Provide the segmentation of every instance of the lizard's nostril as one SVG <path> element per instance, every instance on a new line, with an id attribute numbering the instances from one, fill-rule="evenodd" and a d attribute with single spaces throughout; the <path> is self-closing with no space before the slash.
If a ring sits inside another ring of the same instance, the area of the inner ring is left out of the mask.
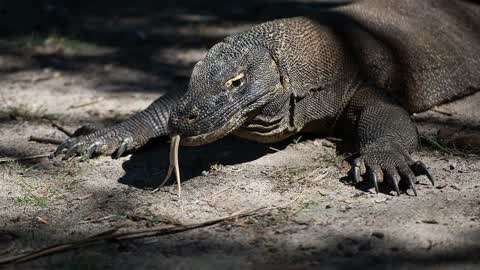
<path id="1" fill-rule="evenodd" d="M 192 112 L 188 115 L 187 119 L 190 121 L 193 121 L 197 119 L 198 117 L 198 113 L 194 112 Z"/>

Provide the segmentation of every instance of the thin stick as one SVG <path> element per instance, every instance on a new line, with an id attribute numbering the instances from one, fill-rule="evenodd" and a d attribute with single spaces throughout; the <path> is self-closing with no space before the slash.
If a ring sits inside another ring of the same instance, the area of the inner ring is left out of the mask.
<path id="1" fill-rule="evenodd" d="M 35 142 L 49 144 L 60 145 L 62 142 L 62 140 L 55 139 L 51 138 L 40 137 L 34 136 L 30 136 L 29 139 L 29 141 L 33 141 Z"/>
<path id="2" fill-rule="evenodd" d="M 294 139 L 294 141 L 292 141 L 296 144 L 299 143 L 302 138 L 302 136 L 297 137 L 299 138 Z"/>
<path id="3" fill-rule="evenodd" d="M 84 220 L 79 222 L 79 224 L 93 223 L 97 223 L 103 221 L 111 219 L 115 217 L 115 215 L 107 215 L 109 216 L 105 216 L 97 219 L 91 220 Z"/>
<path id="4" fill-rule="evenodd" d="M 342 142 L 344 141 L 340 138 L 332 137 L 327 137 L 325 138 L 327 141 L 334 142 Z"/>
<path id="5" fill-rule="evenodd" d="M 278 149 L 273 147 L 269 147 L 269 149 L 275 151 L 275 152 L 279 152 L 282 151 Z"/>
<path id="6" fill-rule="evenodd" d="M 30 160 L 42 158 L 48 157 L 52 154 L 41 154 L 39 155 L 35 155 L 23 157 L 19 157 L 11 158 L 7 157 L 3 158 L 0 158 L 0 163 L 12 162 L 19 161 Z"/>
<path id="7" fill-rule="evenodd" d="M 227 187 L 209 196 L 207 200 L 206 201 L 208 205 L 214 208 L 216 208 L 214 203 L 216 202 L 217 196 L 223 193 L 228 190 L 234 188 L 232 187 Z"/>
<path id="8" fill-rule="evenodd" d="M 50 121 L 52 126 L 56 128 L 60 131 L 62 132 L 69 137 L 72 137 L 73 136 L 73 132 L 70 131 L 56 123 L 52 121 Z"/>
<path id="9" fill-rule="evenodd" d="M 91 101 L 81 104 L 77 105 L 72 105 L 67 108 L 68 109 L 76 109 L 92 105 L 99 103 L 99 102 L 103 100 L 102 99 L 99 99 Z"/>
<path id="10" fill-rule="evenodd" d="M 264 208 L 263 207 L 254 210 L 238 212 L 228 216 L 211 220 L 205 222 L 186 225 L 166 225 L 153 228 L 134 230 L 119 233 L 117 229 L 109 230 L 85 239 L 65 243 L 51 246 L 23 254 L 0 258 L 0 265 L 24 262 L 36 259 L 42 257 L 77 249 L 84 247 L 93 245 L 110 240 L 123 240 L 157 236 L 175 234 L 199 228 L 207 227 L 228 221 L 233 219 L 244 218 L 253 215 Z"/>

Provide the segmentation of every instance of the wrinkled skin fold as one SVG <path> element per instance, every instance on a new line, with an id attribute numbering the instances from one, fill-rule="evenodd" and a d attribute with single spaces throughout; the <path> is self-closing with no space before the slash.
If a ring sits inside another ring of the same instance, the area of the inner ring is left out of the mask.
<path id="1" fill-rule="evenodd" d="M 369 181 L 379 192 L 379 183 L 383 182 L 399 195 L 402 180 L 417 195 L 415 186 L 416 176 L 426 175 L 433 184 L 433 178 L 425 164 L 412 159 L 410 154 L 418 148 L 418 134 L 410 115 L 480 90 L 480 6 L 471 1 L 431 0 L 420 1 L 398 0 L 363 0 L 325 11 L 320 11 L 317 18 L 297 17 L 272 21 L 257 25 L 246 31 L 229 36 L 211 48 L 205 58 L 195 65 L 185 94 L 181 96 L 162 96 L 146 109 L 120 124 L 68 140 L 58 148 L 55 154 L 69 158 L 76 155 L 90 156 L 106 154 L 118 157 L 139 148 L 152 138 L 169 135 L 172 139 L 169 176 L 174 170 L 179 184 L 178 155 L 178 144 L 194 146 L 209 143 L 230 134 L 261 142 L 273 142 L 283 140 L 297 133 L 308 132 L 323 136 L 335 136 L 352 142 L 354 146 L 350 174 L 354 183 Z"/>

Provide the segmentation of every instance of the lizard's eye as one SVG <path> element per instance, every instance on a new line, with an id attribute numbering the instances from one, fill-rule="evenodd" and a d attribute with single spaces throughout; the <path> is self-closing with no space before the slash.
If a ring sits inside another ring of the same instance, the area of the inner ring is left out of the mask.
<path id="1" fill-rule="evenodd" d="M 227 89 L 234 89 L 242 86 L 243 85 L 245 80 L 244 81 L 245 76 L 244 73 L 241 73 L 237 75 L 225 82 L 225 84 L 224 84 Z"/>

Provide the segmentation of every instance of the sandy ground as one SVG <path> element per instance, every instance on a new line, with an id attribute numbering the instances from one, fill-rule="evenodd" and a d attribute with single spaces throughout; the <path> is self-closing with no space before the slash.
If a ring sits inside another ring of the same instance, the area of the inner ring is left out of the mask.
<path id="1" fill-rule="evenodd" d="M 399 197 L 386 193 L 376 194 L 367 187 L 355 187 L 345 182 L 348 167 L 337 154 L 335 144 L 321 139 L 296 137 L 282 144 L 263 145 L 228 137 L 208 146 L 181 149 L 180 156 L 183 179 L 181 196 L 177 196 L 175 184 L 171 183 L 154 194 L 150 190 L 160 183 L 168 165 L 168 146 L 163 142 L 152 143 L 143 150 L 117 160 L 102 157 L 82 162 L 78 160 L 64 161 L 46 158 L 0 164 L 0 256 L 10 255 L 61 242 L 88 237 L 115 227 L 130 228 L 145 228 L 162 224 L 199 222 L 227 215 L 243 209 L 253 209 L 263 206 L 271 208 L 260 215 L 182 234 L 123 242 L 111 242 L 6 268 L 18 269 L 129 269 L 134 268 L 161 269 L 349 269 L 356 267 L 376 269 L 479 269 L 480 262 L 480 157 L 426 144 L 413 156 L 427 164 L 436 180 L 436 187 L 431 186 L 425 177 L 418 177 L 418 197 L 405 194 Z M 93 46 L 70 46 L 62 41 L 45 39 L 16 53 L 10 51 L 0 54 L 0 157 L 22 157 L 52 152 L 56 146 L 28 141 L 29 135 L 65 139 L 65 135 L 50 125 L 53 121 L 73 130 L 86 123 L 94 122 L 108 125 L 144 108 L 156 98 L 167 91 L 182 91 L 192 65 L 202 57 L 211 43 L 203 39 L 217 40 L 254 22 L 241 19 L 231 21 L 179 12 L 175 16 L 183 22 L 171 21 L 172 6 L 158 15 L 162 27 L 156 28 L 144 23 L 145 17 L 127 16 L 117 22 L 121 33 L 132 33 L 143 40 L 159 40 L 147 54 L 153 60 L 145 64 L 144 48 L 130 50 L 130 41 L 106 42 Z M 433 139 L 438 128 L 449 127 L 479 128 L 480 124 L 480 93 L 415 117 L 422 135 Z M 173 32 L 180 36 L 177 43 L 163 43 Z M 87 26 L 98 17 L 84 21 Z M 238 14 L 249 13 L 247 7 Z M 2 44 L 12 45 L 5 39 Z"/>

